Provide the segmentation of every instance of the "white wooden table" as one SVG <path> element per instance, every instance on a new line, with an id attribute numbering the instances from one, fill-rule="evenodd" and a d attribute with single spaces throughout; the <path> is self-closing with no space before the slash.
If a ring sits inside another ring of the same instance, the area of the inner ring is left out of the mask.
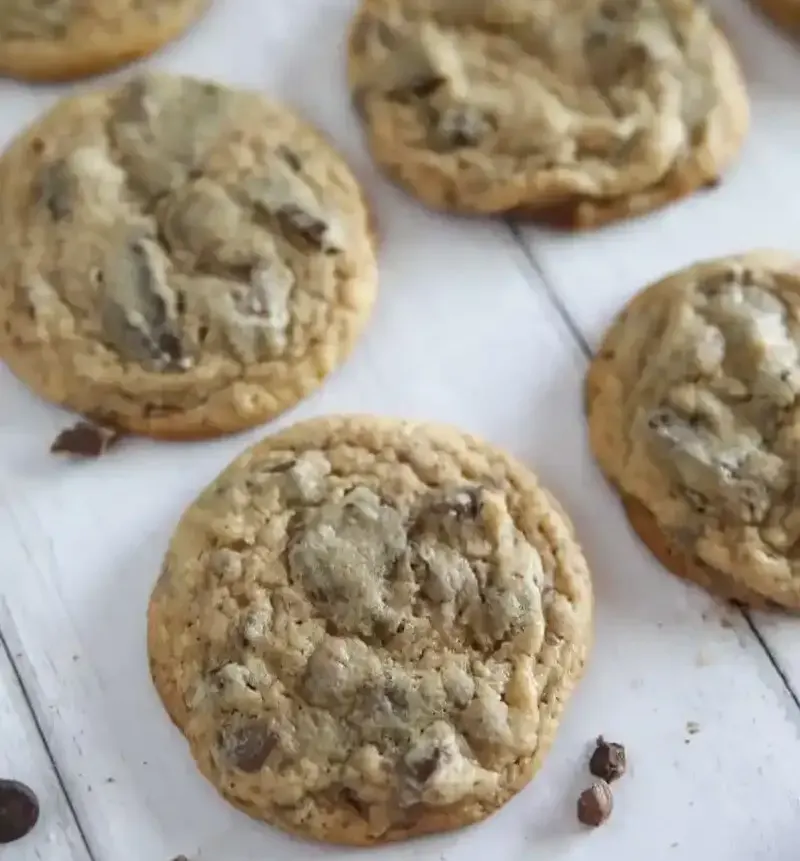
<path id="1" fill-rule="evenodd" d="M 597 592 L 596 646 L 586 679 L 573 701 L 554 749 L 538 779 L 489 822 L 469 830 L 369 853 L 384 859 L 595 861 L 600 858 L 735 861 L 797 861 L 800 832 L 800 621 L 735 613 L 663 572 L 637 542 L 587 453 L 580 391 L 587 356 L 618 307 L 648 280 L 696 259 L 768 244 L 800 252 L 800 48 L 781 36 L 740 0 L 723 0 L 715 5 L 743 61 L 754 102 L 754 127 L 741 161 L 720 188 L 636 222 L 577 237 L 437 216 L 420 208 L 381 178 L 366 156 L 344 87 L 343 40 L 352 0 L 219 0 L 213 12 L 191 35 L 147 64 L 267 90 L 294 104 L 330 134 L 350 159 L 375 203 L 383 233 L 382 292 L 374 320 L 352 359 L 321 391 L 277 424 L 332 411 L 364 411 L 452 422 L 506 447 L 533 467 L 572 513 L 594 572 Z M 147 598 L 172 528 L 184 506 L 235 454 L 266 431 L 201 445 L 168 445 L 131 440 L 100 461 L 74 464 L 51 458 L 48 444 L 71 417 L 37 400 L 0 367 L 0 776 L 27 781 L 41 797 L 41 821 L 25 840 L 0 848 L 1 861 L 168 861 L 181 853 L 192 861 L 261 861 L 353 857 L 359 853 L 295 841 L 230 809 L 200 777 L 152 691 L 147 672 L 144 618 Z M 588 833 L 575 823 L 574 800 L 587 782 L 586 751 L 598 732 L 627 744 L 631 774 L 617 786 L 614 816 L 603 828 Z M 0 85 L 0 144 L 5 142 L 68 88 L 34 88 L 3 81 Z"/>

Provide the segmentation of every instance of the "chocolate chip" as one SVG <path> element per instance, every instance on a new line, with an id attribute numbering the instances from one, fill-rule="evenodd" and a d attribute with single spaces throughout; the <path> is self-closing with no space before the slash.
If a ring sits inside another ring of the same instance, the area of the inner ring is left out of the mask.
<path id="1" fill-rule="evenodd" d="M 296 460 L 292 459 L 269 467 L 268 471 L 272 473 L 285 473 L 291 470 L 296 464 Z"/>
<path id="2" fill-rule="evenodd" d="M 277 736 L 268 729 L 266 725 L 260 722 L 254 721 L 234 729 L 227 737 L 225 747 L 228 758 L 234 767 L 246 773 L 256 773 L 261 769 L 267 758 L 278 742 Z"/>
<path id="3" fill-rule="evenodd" d="M 361 800 L 355 792 L 348 788 L 344 788 L 340 794 L 341 799 L 359 815 L 365 818 L 368 811 L 368 806 L 363 802 Z"/>
<path id="4" fill-rule="evenodd" d="M 613 808 L 613 797 L 610 786 L 604 780 L 598 780 L 590 787 L 582 792 L 577 803 L 577 818 L 582 824 L 593 827 L 601 826 L 610 816 Z"/>
<path id="5" fill-rule="evenodd" d="M 302 170 L 302 162 L 300 158 L 293 150 L 286 146 L 282 145 L 277 148 L 276 153 L 284 160 L 292 170 L 298 173 Z"/>
<path id="6" fill-rule="evenodd" d="M 649 428 L 656 430 L 670 426 L 674 420 L 674 416 L 670 410 L 663 408 L 654 411 L 648 418 L 647 423 Z"/>
<path id="7" fill-rule="evenodd" d="M 39 203 L 46 207 L 53 221 L 60 221 L 69 217 L 72 213 L 73 179 L 67 164 L 63 159 L 43 167 L 37 183 L 37 195 Z"/>
<path id="8" fill-rule="evenodd" d="M 474 147 L 478 145 L 490 134 L 496 129 L 496 120 L 490 115 L 476 107 L 468 106 L 449 108 L 436 116 L 435 141 L 437 148 L 445 151 L 455 149 Z"/>
<path id="9" fill-rule="evenodd" d="M 159 335 L 158 340 L 158 346 L 161 352 L 175 362 L 179 361 L 182 357 L 182 348 L 180 340 L 172 333 L 167 332 Z"/>
<path id="10" fill-rule="evenodd" d="M 162 251 L 152 239 L 145 237 L 136 237 L 123 243 L 109 259 L 104 271 L 105 293 L 103 309 L 103 331 L 109 343 L 124 359 L 141 364 L 149 370 L 174 373 L 186 369 L 191 362 L 183 353 L 177 319 L 165 298 L 171 291 L 168 284 Z"/>
<path id="11" fill-rule="evenodd" d="M 596 748 L 590 759 L 589 768 L 591 774 L 602 779 L 609 784 L 623 776 L 626 770 L 626 752 L 624 746 L 620 744 L 605 741 L 601 735 L 596 741 Z"/>
<path id="12" fill-rule="evenodd" d="M 12 780 L 0 779 L 0 844 L 6 844 L 14 842 L 25 836 L 33 829 L 39 817 L 39 802 L 33 791 L 27 786 L 17 781 Z"/>
<path id="13" fill-rule="evenodd" d="M 428 781 L 438 768 L 441 763 L 443 756 L 441 749 L 435 748 L 430 755 L 421 761 L 414 764 L 412 770 L 414 776 L 417 781 L 422 784 Z"/>
<path id="14" fill-rule="evenodd" d="M 96 458 L 101 456 L 118 442 L 122 435 L 117 430 L 87 422 L 80 422 L 72 427 L 62 431 L 51 445 L 50 453 L 72 455 L 77 457 Z"/>
<path id="15" fill-rule="evenodd" d="M 408 712 L 410 702 L 408 692 L 396 684 L 388 683 L 385 689 L 385 696 L 395 714 L 406 715 Z"/>
<path id="16" fill-rule="evenodd" d="M 323 250 L 327 253 L 334 253 L 335 249 L 326 248 L 326 238 L 328 231 L 328 224 L 323 220 L 307 212 L 298 206 L 288 204 L 279 211 L 278 215 L 282 228 L 290 237 L 294 236 L 315 250 Z"/>
<path id="17" fill-rule="evenodd" d="M 416 98 L 423 99 L 427 98 L 432 95 L 439 89 L 446 84 L 446 78 L 434 75 L 427 79 L 414 83 L 407 91 Z"/>

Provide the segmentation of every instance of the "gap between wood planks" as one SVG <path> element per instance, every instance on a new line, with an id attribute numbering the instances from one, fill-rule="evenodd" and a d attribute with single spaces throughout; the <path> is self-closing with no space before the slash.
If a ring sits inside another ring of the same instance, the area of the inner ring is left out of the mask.
<path id="1" fill-rule="evenodd" d="M 590 360 L 593 354 L 588 342 L 576 323 L 563 300 L 548 279 L 531 248 L 522 235 L 518 226 L 506 221 L 506 226 L 528 265 L 519 267 L 532 289 L 545 293 L 545 298 L 554 309 L 574 340 L 586 360 Z M 67 789 L 67 783 L 46 737 L 14 655 L 0 629 L 0 652 L 6 654 L 22 692 L 28 712 L 48 758 L 74 824 L 87 855 L 90 861 L 99 861 L 99 857 L 90 844 L 85 830 Z M 737 608 L 779 679 L 783 687 L 800 711 L 800 697 L 792 685 L 786 673 L 748 611 Z"/>
<path id="2" fill-rule="evenodd" d="M 40 722 L 14 655 L 5 638 L 0 628 L 0 656 L 4 655 L 7 659 L 15 680 L 18 686 L 31 722 L 39 738 L 57 783 L 60 792 L 64 799 L 68 813 L 73 823 L 89 861 L 97 861 L 97 857 L 92 850 L 80 819 L 77 814 L 58 763 L 51 749 Z M 37 795 L 41 792 L 41 788 L 33 786 L 31 788 Z M 9 779 L 15 779 L 14 774 L 5 776 Z M 21 719 L 26 718 L 22 714 Z"/>
<path id="3" fill-rule="evenodd" d="M 592 359 L 593 352 L 589 344 L 558 293 L 549 281 L 546 273 L 539 263 L 530 246 L 523 236 L 518 225 L 506 219 L 505 223 L 516 244 L 521 251 L 536 277 L 544 289 L 545 296 L 557 313 L 587 361 Z M 800 692 L 795 690 L 784 668 L 755 623 L 750 612 L 736 605 L 735 610 L 740 613 L 753 635 L 755 640 L 763 650 L 794 704 L 800 709 Z M 539 289 L 527 271 L 526 279 L 533 289 Z"/>

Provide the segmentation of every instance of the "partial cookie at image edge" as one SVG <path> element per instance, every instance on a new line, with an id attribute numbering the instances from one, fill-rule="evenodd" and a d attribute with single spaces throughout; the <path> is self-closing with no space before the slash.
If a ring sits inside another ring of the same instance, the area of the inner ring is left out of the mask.
<path id="1" fill-rule="evenodd" d="M 796 0 L 751 0 L 751 4 L 773 23 L 783 30 L 794 36 L 800 36 L 800 2 Z"/>
<path id="2" fill-rule="evenodd" d="M 633 295 L 615 315 L 607 327 L 586 372 L 583 391 L 584 411 L 587 420 L 590 446 L 595 462 L 600 469 L 609 488 L 619 499 L 631 529 L 666 570 L 680 578 L 702 588 L 719 599 L 753 609 L 792 615 L 800 611 L 800 598 L 784 597 L 783 601 L 755 589 L 738 579 L 709 565 L 677 545 L 661 530 L 655 517 L 641 501 L 627 493 L 609 470 L 602 454 L 607 444 L 599 424 L 592 421 L 592 404 L 599 393 L 607 384 L 609 358 L 605 355 L 606 347 L 631 310 L 641 303 L 646 294 L 655 289 L 665 292 L 685 279 L 688 273 L 718 266 L 722 261 L 741 262 L 748 261 L 793 274 L 800 279 L 800 260 L 793 254 L 777 249 L 764 248 L 724 258 L 712 258 L 701 260 L 647 284 Z"/>
<path id="3" fill-rule="evenodd" d="M 44 40 L 10 40 L 4 44 L 0 41 L 0 76 L 36 83 L 57 83 L 89 77 L 116 69 L 155 53 L 187 32 L 207 14 L 213 0 L 194 0 L 184 4 L 186 8 L 176 10 L 160 26 L 128 28 L 116 39 L 105 36 L 99 41 L 83 31 L 70 38 L 57 42 L 48 42 Z"/>
<path id="4" fill-rule="evenodd" d="M 711 17 L 714 27 L 712 49 L 716 52 L 725 95 L 712 132 L 697 145 L 693 143 L 687 153 L 672 165 L 658 183 L 630 194 L 614 197 L 575 195 L 543 200 L 530 205 L 523 201 L 501 206 L 474 205 L 464 200 L 455 183 L 433 168 L 421 169 L 416 181 L 409 178 L 403 164 L 388 162 L 376 156 L 368 123 L 362 118 L 361 123 L 367 145 L 380 169 L 396 184 L 425 205 L 436 211 L 467 215 L 498 215 L 542 225 L 557 230 L 578 231 L 595 229 L 614 222 L 625 221 L 659 210 L 705 189 L 713 188 L 724 182 L 724 174 L 735 164 L 750 127 L 750 104 L 745 81 L 738 61 L 720 23 L 712 13 Z M 353 62 L 354 48 L 360 18 L 368 14 L 371 0 L 362 0 L 352 19 L 348 32 L 348 73 L 352 87 L 355 79 Z M 452 187 L 442 193 L 440 187 L 443 183 Z M 360 114 L 360 109 L 354 102 L 353 109 Z"/>

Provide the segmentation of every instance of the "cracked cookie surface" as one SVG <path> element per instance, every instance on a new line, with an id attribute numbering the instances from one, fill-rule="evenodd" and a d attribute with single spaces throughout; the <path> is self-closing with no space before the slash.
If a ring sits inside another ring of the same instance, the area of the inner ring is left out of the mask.
<path id="1" fill-rule="evenodd" d="M 63 101 L 22 135 L 0 159 L 0 357 L 37 393 L 105 425 L 164 438 L 196 438 L 235 431 L 266 421 L 306 396 L 346 357 L 367 320 L 377 293 L 375 246 L 368 210 L 350 169 L 318 133 L 286 109 L 258 95 L 191 78 L 145 74 L 116 89 L 91 92 Z"/>
<path id="2" fill-rule="evenodd" d="M 666 567 L 724 597 L 757 606 L 800 609 L 800 295 L 800 263 L 784 254 L 767 251 L 701 263 L 647 288 L 632 301 L 609 330 L 591 366 L 587 380 L 587 406 L 592 448 L 604 472 L 621 493 L 632 526 Z"/>
<path id="3" fill-rule="evenodd" d="M 176 37 L 194 23 L 210 6 L 211 0 L 0 0 L 0 74 L 29 80 L 58 81 L 99 73 L 152 53 Z"/>
<path id="4" fill-rule="evenodd" d="M 250 448 L 209 486 L 184 515 L 173 538 L 149 606 L 148 633 L 151 673 L 166 708 L 187 739 L 200 770 L 229 801 L 248 813 L 287 830 L 330 842 L 367 845 L 462 827 L 488 816 L 529 782 L 550 746 L 566 700 L 582 671 L 590 641 L 592 600 L 589 573 L 567 518 L 530 472 L 500 451 L 449 428 L 367 417 L 328 417 L 297 425 Z"/>
<path id="5" fill-rule="evenodd" d="M 479 213 L 517 213 L 568 227 L 589 227 L 649 211 L 716 181 L 738 152 L 749 123 L 749 106 L 741 74 L 728 45 L 703 8 L 689 0 L 380 0 L 363 0 L 349 36 L 349 77 L 354 103 L 363 121 L 373 158 L 393 177 L 429 205 L 439 209 Z"/>

